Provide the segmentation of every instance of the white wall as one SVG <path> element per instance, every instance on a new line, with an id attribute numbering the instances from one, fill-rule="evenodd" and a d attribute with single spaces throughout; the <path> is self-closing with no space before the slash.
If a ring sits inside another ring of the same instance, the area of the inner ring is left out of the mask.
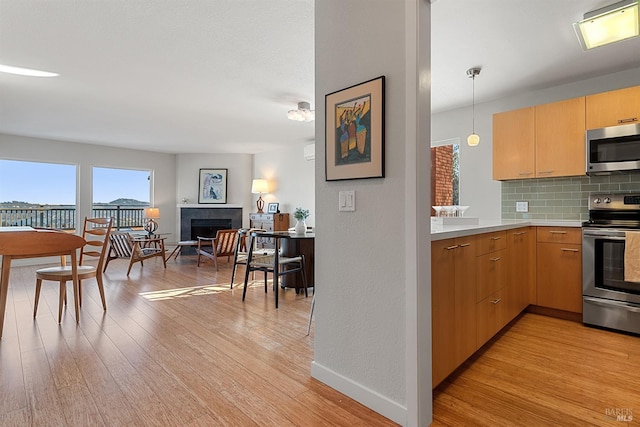
<path id="1" fill-rule="evenodd" d="M 472 112 L 470 107 L 432 115 L 432 127 L 431 140 L 435 142 L 451 138 L 461 138 L 460 173 L 460 204 L 471 206 L 466 215 L 479 217 L 485 219 L 495 219 L 501 217 L 501 182 L 492 180 L 492 117 L 494 113 L 547 103 L 631 86 L 640 85 L 640 67 L 629 70 L 562 85 L 544 90 L 525 92 L 497 100 L 476 105 L 476 131 L 481 137 L 480 145 L 476 147 L 466 146 L 466 137 L 470 133 Z"/>
<path id="2" fill-rule="evenodd" d="M 175 155 L 109 147 L 104 146 L 0 134 L 0 156 L 4 159 L 74 164 L 78 166 L 79 185 L 76 198 L 77 210 L 77 218 L 83 218 L 92 214 L 92 167 L 141 169 L 152 171 L 154 186 L 152 190 L 151 203 L 160 209 L 161 217 L 158 221 L 159 225 L 159 232 L 174 232 L 174 226 L 176 222 L 175 209 L 176 202 L 175 197 L 176 178 Z M 175 241 L 178 235 L 169 236 L 168 241 Z"/>
<path id="3" fill-rule="evenodd" d="M 386 76 L 385 104 L 386 178 L 325 182 L 324 149 L 319 143 L 316 147 L 316 222 L 319 232 L 316 238 L 316 280 L 318 284 L 315 324 L 315 354 L 311 372 L 313 376 L 397 422 L 429 424 L 407 414 L 409 396 L 407 372 L 417 373 L 417 367 L 407 367 L 408 363 L 416 364 L 416 357 L 407 356 L 421 331 L 407 325 L 417 323 L 415 310 L 411 310 L 412 319 L 407 320 L 407 289 L 416 289 L 416 188 L 417 176 L 416 137 L 417 73 L 416 69 L 417 5 L 427 3 L 420 0 L 400 2 L 396 0 L 322 0 L 315 4 L 316 74 L 316 99 L 323 99 L 326 94 L 382 75 Z M 342 190 L 356 190 L 356 212 L 337 212 L 338 192 Z M 324 103 L 317 103 L 316 126 L 316 141 L 324 141 Z M 422 409 L 430 418 L 430 386 Z M 427 277 L 424 283 L 422 296 L 430 292 L 430 283 Z M 431 372 L 429 355 L 422 370 Z M 422 167 L 429 169 L 428 158 L 424 157 Z M 416 404 L 410 409 L 417 412 Z"/>
<path id="4" fill-rule="evenodd" d="M 315 226 L 316 211 L 315 206 L 315 160 L 305 160 L 303 155 L 304 147 L 309 143 L 300 143 L 288 148 L 254 155 L 254 162 L 253 177 L 257 179 L 267 179 L 270 187 L 270 193 L 262 197 L 265 201 L 265 210 L 268 202 L 278 202 L 280 211 L 284 213 L 290 213 L 290 227 L 296 223 L 292 213 L 298 207 L 310 210 L 310 215 L 306 222 L 307 226 Z"/>
<path id="5" fill-rule="evenodd" d="M 227 176 L 227 203 L 223 205 L 211 205 L 224 207 L 230 205 L 243 207 L 243 226 L 249 227 L 249 213 L 255 211 L 255 201 L 251 192 L 251 186 L 253 162 L 253 155 L 249 154 L 177 154 L 176 159 L 176 197 L 177 203 L 182 203 L 183 198 L 188 199 L 188 204 L 198 204 L 199 172 L 200 168 L 228 169 Z M 176 232 L 179 236 L 179 224 L 176 223 Z M 177 215 L 177 209 L 174 205 Z"/>

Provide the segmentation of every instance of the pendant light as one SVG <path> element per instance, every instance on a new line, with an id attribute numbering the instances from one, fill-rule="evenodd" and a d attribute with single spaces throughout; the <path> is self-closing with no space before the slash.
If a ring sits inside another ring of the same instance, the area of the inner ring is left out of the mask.
<path id="1" fill-rule="evenodd" d="M 480 74 L 481 69 L 482 68 L 478 67 L 467 69 L 467 76 L 472 79 L 472 134 L 468 135 L 467 141 L 468 145 L 474 147 L 478 145 L 480 141 L 480 137 L 475 132 L 475 77 Z"/>

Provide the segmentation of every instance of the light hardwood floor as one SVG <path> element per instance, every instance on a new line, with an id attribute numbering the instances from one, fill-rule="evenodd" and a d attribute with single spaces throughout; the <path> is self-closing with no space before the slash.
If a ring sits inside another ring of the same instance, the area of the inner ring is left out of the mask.
<path id="1" fill-rule="evenodd" d="M 434 425 L 441 426 L 483 425 L 488 426 L 617 426 L 628 424 L 616 420 L 616 413 L 633 417 L 629 425 L 640 425 L 640 338 L 633 336 L 587 327 L 578 322 L 563 320 L 531 313 L 523 313 L 467 361 L 434 391 Z"/>
<path id="2" fill-rule="evenodd" d="M 105 277 L 108 311 L 103 313 L 95 283 L 89 279 L 84 286 L 80 325 L 75 324 L 72 305 L 64 311 L 62 324 L 57 324 L 57 284 L 45 282 L 36 321 L 32 316 L 36 267 L 13 267 L 4 333 L 0 346 L 0 426 L 50 425 L 91 426 L 95 425 L 306 426 L 390 426 L 395 424 L 310 377 L 309 367 L 313 357 L 313 331 L 306 337 L 307 318 L 311 300 L 288 290 L 281 294 L 281 307 L 275 311 L 272 292 L 265 296 L 260 275 L 249 290 L 245 304 L 241 300 L 242 286 L 228 290 L 230 268 L 222 260 L 217 274 L 210 263 L 196 269 L 194 257 L 180 257 L 163 269 L 160 259 L 149 259 L 141 269 L 138 263 L 126 278 L 127 260 L 113 260 Z M 633 416 L 633 425 L 640 420 L 640 338 L 586 327 L 579 323 L 527 313 L 517 318 L 434 391 L 434 426 L 508 426 L 625 425 L 610 417 L 614 411 Z"/>
<path id="3" fill-rule="evenodd" d="M 310 366 L 313 356 L 313 328 L 310 336 L 306 336 L 307 321 L 311 300 L 289 289 L 281 293 L 280 308 L 275 310 L 272 290 L 265 296 L 261 274 L 248 291 L 247 300 L 242 302 L 242 285 L 229 289 L 230 267 L 221 259 L 218 274 L 209 262 L 197 269 L 195 257 L 179 257 L 177 262 L 170 260 L 165 271 L 160 259 L 150 259 L 133 267 L 130 277 L 126 277 L 127 260 L 113 260 L 105 276 L 107 312 L 103 312 L 95 281 L 89 280 L 84 284 L 80 323 L 76 326 L 72 303 L 65 309 L 61 325 L 57 323 L 57 283 L 44 282 L 37 318 L 32 316 L 35 285 L 35 267 L 12 267 L 4 333 L 0 346 L 0 426 L 48 425 L 91 426 L 97 425 L 240 426 L 390 426 L 394 423 L 310 377 Z M 245 270 L 238 268 L 241 279 Z"/>

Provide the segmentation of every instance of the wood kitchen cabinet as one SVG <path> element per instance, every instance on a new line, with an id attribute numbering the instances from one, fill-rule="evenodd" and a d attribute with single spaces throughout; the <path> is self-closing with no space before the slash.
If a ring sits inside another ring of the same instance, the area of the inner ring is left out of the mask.
<path id="1" fill-rule="evenodd" d="M 432 242 L 432 380 L 433 388 L 437 385 L 476 350 L 475 277 L 475 236 L 469 236 Z"/>
<path id="2" fill-rule="evenodd" d="M 586 170 L 585 163 L 585 98 L 581 97 L 497 114 L 493 115 L 493 179 L 502 180 L 584 175 Z"/>
<path id="3" fill-rule="evenodd" d="M 568 227 L 537 227 L 537 254 L 536 259 L 537 305 L 545 307 L 578 313 L 582 313 L 582 262 L 581 229 Z"/>
<path id="4" fill-rule="evenodd" d="M 507 251 L 509 254 L 509 262 L 507 265 L 507 286 L 506 295 L 507 303 L 505 309 L 506 323 L 512 320 L 529 305 L 536 302 L 535 269 L 533 264 L 536 256 L 536 244 L 535 227 L 525 227 L 507 231 Z"/>
<path id="5" fill-rule="evenodd" d="M 582 175 L 586 175 L 585 154 L 585 96 L 561 101 L 535 106 L 535 176 L 539 178 Z"/>
<path id="6" fill-rule="evenodd" d="M 535 254 L 535 228 L 523 227 L 515 230 L 484 233 L 479 235 L 432 241 L 432 376 L 433 388 L 440 383 L 528 305 L 533 276 L 530 265 Z M 521 262 L 528 264 L 521 266 L 510 265 Z M 512 302 L 513 297 L 519 301 Z M 523 274 L 528 280 L 522 279 Z M 513 235 L 514 243 L 510 241 Z"/>
<path id="7" fill-rule="evenodd" d="M 640 86 L 632 87 L 586 96 L 586 129 L 594 129 L 625 124 L 640 122 Z"/>
<path id="8" fill-rule="evenodd" d="M 531 178 L 535 177 L 535 111 L 533 106 L 521 109 L 493 114 L 493 180 L 501 180 Z"/>

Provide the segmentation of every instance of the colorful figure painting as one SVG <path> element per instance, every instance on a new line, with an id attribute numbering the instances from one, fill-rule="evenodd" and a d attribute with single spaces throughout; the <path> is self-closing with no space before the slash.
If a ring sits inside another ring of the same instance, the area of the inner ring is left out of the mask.
<path id="1" fill-rule="evenodd" d="M 384 88 L 385 76 L 380 77 L 325 95 L 325 171 L 327 181 L 350 179 L 373 178 L 384 178 L 384 142 L 385 138 L 384 119 Z"/>
<path id="2" fill-rule="evenodd" d="M 336 129 L 336 139 L 337 143 L 335 165 L 369 162 L 371 161 L 371 145 L 369 128 L 371 124 L 370 116 L 371 104 L 371 94 L 336 105 L 335 111 L 337 128 Z"/>

